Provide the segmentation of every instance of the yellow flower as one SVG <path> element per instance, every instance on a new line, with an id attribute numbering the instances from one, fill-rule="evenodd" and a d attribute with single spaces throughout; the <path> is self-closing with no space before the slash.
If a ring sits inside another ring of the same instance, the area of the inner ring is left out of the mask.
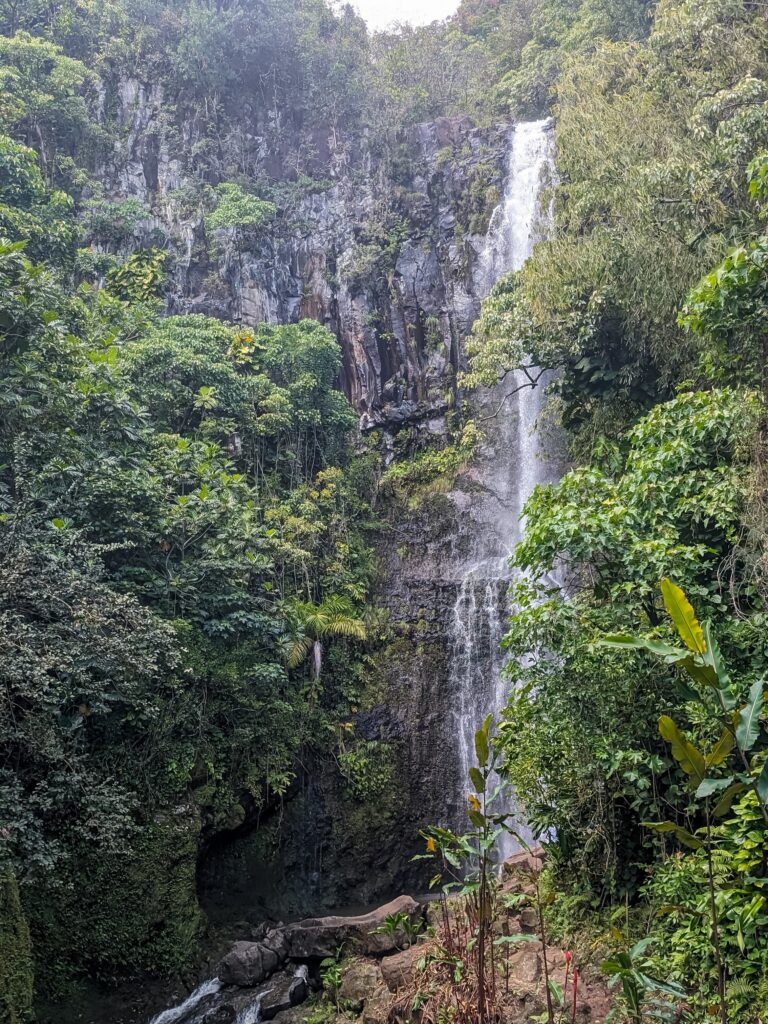
<path id="1" fill-rule="evenodd" d="M 470 794 L 468 798 L 469 803 L 472 809 L 476 811 L 481 811 L 481 805 L 476 795 Z"/>
<path id="2" fill-rule="evenodd" d="M 426 847 L 428 853 L 435 853 L 437 850 L 436 842 L 434 838 L 430 837 L 427 838 Z"/>

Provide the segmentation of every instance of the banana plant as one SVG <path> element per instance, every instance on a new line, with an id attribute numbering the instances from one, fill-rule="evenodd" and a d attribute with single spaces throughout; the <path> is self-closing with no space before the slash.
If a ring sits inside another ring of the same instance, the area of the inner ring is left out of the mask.
<path id="1" fill-rule="evenodd" d="M 729 812 L 735 798 L 751 789 L 756 793 L 764 819 L 768 825 L 768 757 L 758 771 L 752 767 L 750 756 L 767 743 L 760 719 L 765 705 L 765 681 L 757 680 L 751 685 L 746 703 L 739 706 L 739 694 L 727 670 L 709 621 L 700 624 L 683 590 L 668 579 L 661 581 L 662 598 L 684 646 L 676 647 L 655 639 L 618 634 L 606 636 L 600 645 L 625 650 L 640 649 L 649 651 L 668 664 L 681 668 L 692 681 L 714 691 L 720 711 L 721 735 L 709 751 L 699 750 L 668 715 L 659 718 L 659 731 L 663 739 L 670 744 L 672 755 L 688 777 L 698 799 L 717 797 L 713 815 L 721 817 Z M 663 831 L 674 831 L 680 841 L 689 846 L 698 845 L 692 836 L 671 823 L 659 823 L 654 827 Z M 724 776 L 710 774 L 710 769 L 722 767 L 732 760 L 733 754 L 739 767 Z"/>
<path id="2" fill-rule="evenodd" d="M 765 706 L 765 683 L 761 680 L 754 681 L 745 704 L 740 704 L 738 691 L 731 679 L 708 621 L 700 624 L 683 590 L 668 579 L 663 579 L 660 586 L 664 603 L 684 646 L 675 647 L 658 640 L 619 634 L 607 636 L 600 645 L 624 650 L 639 649 L 651 652 L 668 664 L 682 668 L 691 680 L 714 691 L 720 711 L 721 734 L 710 750 L 700 750 L 668 715 L 660 716 L 659 733 L 669 745 L 673 758 L 687 776 L 695 797 L 703 802 L 705 826 L 694 834 L 673 821 L 643 822 L 646 827 L 662 833 L 673 833 L 680 843 L 694 850 L 703 849 L 706 858 L 711 928 L 710 938 L 717 967 L 720 1017 L 722 1024 L 727 1022 L 726 971 L 721 946 L 713 867 L 712 819 L 728 814 L 735 799 L 749 790 L 755 791 L 764 820 L 768 825 L 768 757 L 757 769 L 750 759 L 766 741 L 760 718 Z M 729 774 L 713 775 L 711 770 L 731 764 Z M 717 798 L 713 809 L 710 801 Z"/>

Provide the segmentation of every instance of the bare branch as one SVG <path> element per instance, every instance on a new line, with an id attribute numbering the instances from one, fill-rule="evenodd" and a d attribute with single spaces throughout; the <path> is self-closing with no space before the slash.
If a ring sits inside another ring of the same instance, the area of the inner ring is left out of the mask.
<path id="1" fill-rule="evenodd" d="M 482 417 L 481 421 L 485 421 L 497 417 L 507 400 L 525 388 L 535 388 L 548 369 L 544 368 L 538 368 L 535 377 L 531 374 L 532 367 L 520 367 L 519 369 L 523 372 L 528 381 L 520 384 L 502 398 L 494 412 L 486 416 Z"/>

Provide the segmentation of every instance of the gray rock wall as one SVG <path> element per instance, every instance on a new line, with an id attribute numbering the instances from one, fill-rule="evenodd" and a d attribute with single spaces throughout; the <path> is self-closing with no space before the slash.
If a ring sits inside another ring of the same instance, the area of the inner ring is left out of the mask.
<path id="1" fill-rule="evenodd" d="M 142 230 L 164 234 L 173 258 L 168 313 L 204 313 L 243 323 L 294 321 L 307 316 L 323 323 L 338 337 L 344 356 L 343 388 L 360 415 L 362 430 L 377 426 L 392 430 L 444 414 L 454 398 L 456 369 L 464 363 L 463 343 L 478 312 L 477 255 L 502 177 L 508 125 L 479 130 L 466 118 L 447 118 L 414 127 L 400 143 L 408 154 L 407 169 L 378 166 L 361 139 L 352 157 L 335 161 L 329 151 L 322 190 L 284 206 L 257 239 L 244 243 L 232 229 L 207 238 L 202 210 L 185 211 L 177 191 L 190 184 L 185 155 L 195 147 L 194 125 L 178 125 L 175 134 L 166 131 L 163 86 L 126 78 L 114 84 L 109 102 L 115 109 L 121 139 L 97 171 L 111 199 L 138 198 L 153 212 Z M 263 168 L 273 166 L 275 154 L 260 152 Z"/>
<path id="2" fill-rule="evenodd" d="M 113 198 L 139 197 L 153 213 L 141 230 L 163 234 L 173 257 L 168 313 L 203 313 L 246 324 L 317 319 L 335 333 L 343 353 L 342 387 L 359 414 L 361 430 L 382 429 L 385 453 L 392 450 L 392 436 L 405 427 L 438 437 L 446 431 L 445 415 L 457 402 L 456 371 L 465 365 L 464 342 L 480 309 L 479 256 L 489 218 L 501 192 L 509 125 L 480 130 L 464 117 L 415 126 L 400 143 L 407 155 L 406 167 L 378 166 L 363 142 L 352 159 L 326 161 L 324 188 L 285 204 L 259 238 L 245 242 L 233 230 L 207 236 L 202 208 L 190 211 L 174 192 L 186 185 L 184 152 L 193 144 L 193 127 L 181 126 L 182 149 L 173 152 L 161 129 L 162 87 L 130 80 L 119 83 L 115 97 L 123 139 L 99 172 Z M 453 571 L 456 555 L 473 542 L 472 509 L 483 475 L 467 473 L 452 496 L 436 495 L 417 512 L 398 519 L 381 540 L 382 576 L 376 602 L 389 610 L 394 635 L 381 657 L 382 699 L 356 719 L 357 737 L 390 742 L 397 752 L 397 789 L 385 808 L 359 808 L 357 819 L 321 766 L 309 766 L 298 796 L 286 807 L 278 835 L 272 823 L 213 855 L 202 873 L 203 898 L 214 921 L 239 913 L 254 920 L 271 911 L 293 913 L 333 906 L 341 902 L 368 903 L 414 881 L 419 872 L 410 859 L 421 843 L 417 831 L 431 822 L 453 823 L 461 811 L 447 802 L 457 791 L 449 674 L 448 630 L 459 584 Z M 276 165 L 275 155 L 264 152 L 264 167 Z"/>

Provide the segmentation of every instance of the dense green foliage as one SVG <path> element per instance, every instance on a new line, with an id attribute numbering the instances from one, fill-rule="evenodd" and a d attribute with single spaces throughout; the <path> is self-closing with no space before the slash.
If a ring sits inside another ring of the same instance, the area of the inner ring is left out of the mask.
<path id="1" fill-rule="evenodd" d="M 29 930 L 22 910 L 17 881 L 12 873 L 7 871 L 0 880 L 0 1012 L 2 1019 L 10 1024 L 18 1024 L 27 1017 L 32 1007 L 33 991 L 33 974 Z"/>
<path id="2" fill-rule="evenodd" d="M 382 33 L 372 40 L 373 74 L 377 96 L 384 100 L 374 112 L 377 124 L 396 126 L 445 115 L 470 115 L 482 122 L 510 115 L 522 119 L 539 117 L 548 112 L 560 69 L 572 54 L 591 54 L 599 41 L 643 38 L 649 29 L 652 5 L 645 0 L 463 0 L 455 17 L 438 24 L 416 28 L 405 26 L 397 33 Z"/>
<path id="3" fill-rule="evenodd" d="M 764 18 L 749 3 L 661 3 L 648 42 L 601 44 L 588 59 L 575 52 L 564 60 L 556 89 L 558 181 L 553 188 L 555 230 L 522 269 L 495 287 L 475 331 L 469 384 L 494 383 L 515 366 L 543 366 L 558 371 L 551 389 L 576 464 L 557 484 L 536 489 L 526 508 L 526 534 L 514 558 L 523 575 L 513 592 L 517 607 L 507 641 L 521 685 L 511 696 L 504 732 L 507 771 L 537 828 L 548 838 L 560 881 L 576 894 L 570 911 L 635 902 L 653 939 L 655 970 L 688 988 L 697 1019 L 756 1020 L 764 970 L 765 861 L 766 824 L 755 797 L 740 781 L 716 820 L 705 793 L 722 795 L 728 776 L 690 788 L 691 761 L 680 762 L 681 740 L 713 753 L 724 721 L 707 674 L 684 675 L 670 653 L 660 664 L 639 648 L 624 656 L 601 642 L 607 633 L 643 633 L 654 651 L 668 653 L 675 631 L 665 614 L 657 586 L 667 576 L 681 586 L 717 636 L 730 674 L 733 702 L 753 704 L 759 721 L 766 664 L 764 454 L 765 328 L 768 306 L 765 254 L 766 102 L 768 86 Z M 759 774 L 765 754 L 764 732 L 755 731 L 751 771 Z M 644 826 L 673 818 L 659 833 Z M 720 935 L 712 939 L 713 904 Z"/>
<path id="4" fill-rule="evenodd" d="M 521 274 L 499 284 L 478 325 L 472 382 L 490 382 L 526 354 L 538 365 L 556 368 L 566 424 L 581 429 L 585 446 L 599 431 L 612 436 L 655 400 L 670 396 L 677 381 L 709 382 L 719 374 L 748 383 L 754 380 L 754 360 L 729 360 L 710 336 L 685 333 L 676 320 L 688 290 L 733 244 L 754 245 L 751 239 L 762 234 L 763 219 L 755 190 L 748 187 L 747 166 L 768 143 L 765 108 L 768 85 L 764 20 L 746 3 L 663 4 L 648 43 L 604 45 L 589 60 L 574 56 L 564 71 L 557 90 L 557 160 L 562 182 L 554 188 L 555 231 L 553 240 L 539 245 Z"/>
<path id="5" fill-rule="evenodd" d="M 657 407 L 632 429 L 623 446 L 602 449 L 601 464 L 571 470 L 558 485 L 537 490 L 528 505 L 529 527 L 516 559 L 534 583 L 520 582 L 515 596 L 519 607 L 508 641 L 515 656 L 537 655 L 523 672 L 526 684 L 510 705 L 508 767 L 514 783 L 525 793 L 533 820 L 544 828 L 556 828 L 561 850 L 597 888 L 618 894 L 637 885 L 639 864 L 652 841 L 638 825 L 655 813 L 677 784 L 655 729 L 658 715 L 676 706 L 683 696 L 672 674 L 664 675 L 642 658 L 622 659 L 593 645 L 606 632 L 633 628 L 641 621 L 662 629 L 657 581 L 670 573 L 716 619 L 729 613 L 719 574 L 738 539 L 745 498 L 744 470 L 750 454 L 741 441 L 751 428 L 750 404 L 736 391 L 686 394 Z M 755 589 L 740 580 L 735 566 L 733 592 L 744 615 L 755 609 L 754 617 L 730 624 L 734 635 L 721 637 L 724 648 L 737 650 L 745 687 L 765 665 L 764 618 Z"/>
<path id="6" fill-rule="evenodd" d="M 304 743 L 326 751 L 335 743 L 334 722 L 356 698 L 357 675 L 349 667 L 366 629 L 331 625 L 324 641 L 337 647 L 319 682 L 289 654 L 306 634 L 312 608 L 343 603 L 349 621 L 358 623 L 373 564 L 360 526 L 367 515 L 366 473 L 351 465 L 349 432 L 355 417 L 333 385 L 341 360 L 336 340 L 316 322 L 245 330 L 201 316 L 162 319 L 142 268 L 106 280 L 105 288 L 74 287 L 72 204 L 44 186 L 34 154 L 6 138 L 0 142 L 3 165 L 13 169 L 3 193 L 0 264 L 2 539 L 3 702 L 0 706 L 0 859 L 19 879 L 44 985 L 64 985 L 72 971 L 177 970 L 192 957 L 201 921 L 194 892 L 199 839 L 243 823 L 281 798 L 296 775 L 296 755 Z M 45 262 L 29 259 L 37 240 Z M 84 873 L 90 878 L 87 899 L 80 890 Z"/>
<path id="7" fill-rule="evenodd" d="M 387 740 L 357 738 L 351 723 L 372 673 L 364 649 L 383 633 L 381 618 L 365 607 L 376 567 L 368 541 L 378 472 L 374 456 L 353 453 L 354 412 L 336 387 L 342 365 L 338 342 L 319 322 L 235 325 L 203 315 L 162 317 L 167 280 L 177 270 L 165 215 L 200 232 L 190 243 L 205 268 L 263 255 L 274 231 L 297 229 L 297 201 L 371 165 L 388 181 L 345 253 L 349 280 L 389 291 L 400 246 L 421 214 L 413 196 L 412 125 L 422 119 L 469 114 L 479 123 L 555 113 L 557 143 L 553 229 L 521 271 L 496 285 L 473 335 L 467 386 L 494 384 L 521 364 L 555 370 L 550 388 L 574 464 L 558 484 L 537 489 L 528 504 L 508 644 L 517 681 L 502 728 L 504 767 L 533 825 L 548 841 L 556 884 L 568 892 L 550 913 L 561 928 L 623 907 L 627 928 L 649 932 L 649 969 L 688 989 L 698 1024 L 710 1021 L 718 999 L 724 1024 L 752 1024 L 765 993 L 766 829 L 758 779 L 766 757 L 760 685 L 766 671 L 765 367 L 768 314 L 768 40 L 763 8 L 744 0 L 468 0 L 443 24 L 370 36 L 352 8 L 313 0 L 46 0 L 0 0 L 0 820 L 0 1013 L 14 1023 L 29 1017 L 33 989 L 59 1000 L 76 977 L 177 971 L 192 962 L 204 922 L 196 897 L 196 857 L 210 839 L 250 827 L 298 789 L 306 765 L 340 786 L 330 799 L 359 834 L 371 832 L 370 805 L 393 814 L 396 763 Z M 676 638 L 658 591 L 663 577 L 680 584 L 719 640 L 735 709 L 756 708 L 745 765 L 717 755 L 724 721 L 696 659 L 650 656 Z M 414 455 L 405 430 L 394 444 L 399 455 L 378 480 L 401 511 L 451 483 L 475 452 L 479 433 L 450 397 L 453 442 Z M 457 204 L 456 242 L 482 231 L 499 196 L 496 166 L 478 161 Z M 124 190 L 118 164 L 137 143 L 148 205 Z M 718 772 L 691 789 L 691 749 Z M 720 816 L 707 802 L 735 778 L 745 776 Z M 151 111 L 151 132 L 124 122 L 126 111 Z M 617 632 L 643 639 L 626 651 L 601 642 Z M 440 343 L 439 320 L 424 322 L 424 348 Z M 449 146 L 437 161 L 461 161 Z"/>

